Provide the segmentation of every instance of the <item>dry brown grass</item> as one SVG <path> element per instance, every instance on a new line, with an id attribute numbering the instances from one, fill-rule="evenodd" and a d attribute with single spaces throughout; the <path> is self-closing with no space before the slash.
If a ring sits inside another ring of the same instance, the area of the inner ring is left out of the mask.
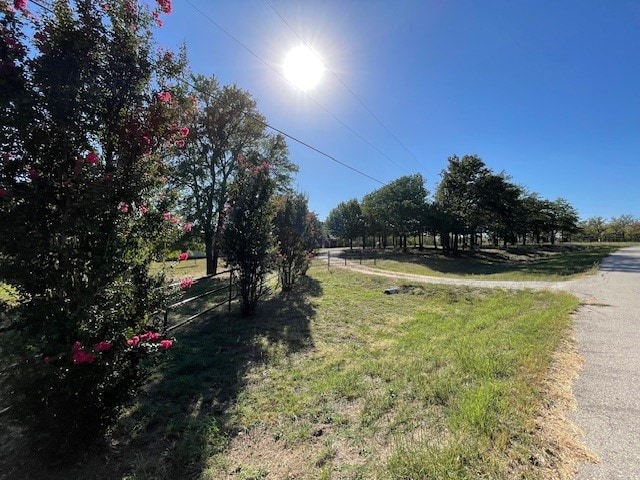
<path id="1" fill-rule="evenodd" d="M 578 462 L 599 462 L 597 455 L 583 443 L 583 431 L 568 418 L 568 414 L 577 408 L 577 404 L 572 388 L 574 382 L 583 366 L 584 361 L 577 351 L 575 340 L 567 339 L 554 354 L 553 361 L 547 377 L 542 383 L 546 400 L 536 418 L 536 429 L 534 444 L 540 446 L 532 461 L 538 466 L 543 480 L 569 480 L 574 478 L 577 471 Z"/>

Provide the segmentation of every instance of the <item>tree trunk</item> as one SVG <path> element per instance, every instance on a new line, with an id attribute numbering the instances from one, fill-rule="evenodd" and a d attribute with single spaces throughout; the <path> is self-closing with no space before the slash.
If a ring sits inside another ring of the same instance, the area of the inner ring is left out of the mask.
<path id="1" fill-rule="evenodd" d="M 217 261 L 216 257 L 214 260 L 214 246 L 213 235 L 211 231 L 205 229 L 204 236 L 205 245 L 206 263 L 206 275 L 212 275 L 216 273 Z M 217 258 L 217 253 L 216 251 L 215 255 Z"/>

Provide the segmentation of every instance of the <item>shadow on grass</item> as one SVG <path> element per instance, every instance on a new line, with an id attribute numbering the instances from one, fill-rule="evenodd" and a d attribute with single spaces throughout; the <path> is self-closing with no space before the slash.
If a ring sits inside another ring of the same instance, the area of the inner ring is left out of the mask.
<path id="1" fill-rule="evenodd" d="M 292 293 L 276 295 L 260 304 L 256 317 L 243 318 L 236 314 L 219 313 L 177 330 L 175 348 L 136 405 L 114 433 L 109 461 L 115 469 L 109 472 L 103 471 L 101 478 L 123 478 L 124 474 L 136 479 L 197 478 L 207 467 L 207 460 L 217 453 L 224 451 L 238 431 L 231 421 L 229 411 L 246 385 L 246 374 L 251 368 L 272 360 L 275 351 L 283 355 L 314 347 L 309 325 L 315 315 L 314 299 L 323 293 L 320 284 L 311 278 L 303 277 Z"/>
<path id="2" fill-rule="evenodd" d="M 456 256 L 445 255 L 441 250 L 430 249 L 405 253 L 399 252 L 375 252 L 376 260 L 387 260 L 423 266 L 443 274 L 462 275 L 493 275 L 507 273 L 519 273 L 537 276 L 568 276 L 586 272 L 599 264 L 601 260 L 618 247 L 603 245 L 543 245 L 513 247 L 505 249 L 484 249 L 476 252 L 462 251 Z M 370 263 L 374 257 L 370 254 L 365 253 L 365 260 Z M 356 261 L 359 257 L 354 253 L 351 261 Z"/>

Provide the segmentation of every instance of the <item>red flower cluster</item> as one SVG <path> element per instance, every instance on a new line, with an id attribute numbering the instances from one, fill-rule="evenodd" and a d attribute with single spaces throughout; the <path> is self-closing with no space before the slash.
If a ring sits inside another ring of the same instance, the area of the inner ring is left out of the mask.
<path id="1" fill-rule="evenodd" d="M 14 7 L 16 10 L 23 11 L 27 9 L 27 0 L 14 0 Z"/>
<path id="2" fill-rule="evenodd" d="M 142 347 L 147 346 L 154 345 L 149 343 L 150 342 L 160 340 L 161 334 L 157 332 L 148 331 L 140 335 L 136 335 L 131 338 L 127 340 L 127 345 L 131 347 L 135 347 L 139 345 Z M 164 339 L 156 343 L 161 349 L 166 350 L 170 348 L 173 344 L 173 339 Z"/>
<path id="3" fill-rule="evenodd" d="M 182 279 L 181 280 L 179 284 L 181 289 L 185 290 L 190 288 L 192 287 L 194 283 L 194 279 L 191 277 L 186 277 Z"/>
<path id="4" fill-rule="evenodd" d="M 171 93 L 166 91 L 161 91 L 163 92 L 158 93 L 158 96 L 159 100 L 165 103 L 170 103 L 172 102 L 172 98 Z"/>
<path id="5" fill-rule="evenodd" d="M 178 261 L 186 261 L 189 257 L 189 256 L 188 252 L 181 252 L 178 257 Z"/>
<path id="6" fill-rule="evenodd" d="M 160 337 L 160 333 L 156 332 L 148 331 L 147 332 L 141 335 L 140 336 L 140 340 L 144 341 L 155 340 L 159 338 Z"/>
<path id="7" fill-rule="evenodd" d="M 172 11 L 172 4 L 171 0 L 157 0 L 158 5 L 161 11 L 166 14 L 170 14 Z"/>
<path id="8" fill-rule="evenodd" d="M 93 165 L 97 164 L 99 161 L 99 157 L 95 152 L 91 152 L 86 155 L 85 160 L 88 164 Z"/>
<path id="9" fill-rule="evenodd" d="M 92 354 L 85 351 L 80 342 L 76 341 L 72 347 L 72 360 L 74 364 L 78 364 L 91 363 L 95 360 L 96 356 Z"/>
<path id="10" fill-rule="evenodd" d="M 102 341 L 94 345 L 94 349 L 99 352 L 106 351 L 110 350 L 113 346 L 112 342 L 108 341 Z"/>

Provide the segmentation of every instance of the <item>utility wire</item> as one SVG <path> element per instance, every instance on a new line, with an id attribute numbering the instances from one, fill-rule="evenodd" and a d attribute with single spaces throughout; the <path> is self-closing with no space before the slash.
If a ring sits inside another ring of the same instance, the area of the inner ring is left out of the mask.
<path id="1" fill-rule="evenodd" d="M 356 173 L 382 185 L 386 185 L 386 183 L 367 174 L 346 163 L 339 160 L 333 156 L 286 132 L 270 124 L 261 118 L 245 110 L 239 112 L 253 119 L 264 126 L 305 147 Z M 183 77 L 177 77 L 178 80 L 203 95 L 214 98 L 213 94 L 203 91 L 191 82 Z"/>
<path id="2" fill-rule="evenodd" d="M 268 123 L 257 116 L 245 111 L 241 113 L 252 118 L 266 127 L 303 146 L 321 155 L 346 168 L 362 176 L 382 185 L 386 185 L 386 183 L 366 173 L 359 170 L 327 153 Z M 194 84 L 183 77 L 177 77 L 177 79 L 201 94 L 213 97 L 213 95 L 197 88 Z M 265 63 L 267 63 L 259 57 L 247 47 L 232 36 L 221 27 L 211 20 L 214 24 L 255 56 Z M 33 3 L 53 14 L 53 11 L 47 6 L 43 5 L 36 0 L 32 0 Z M 193 6 L 189 0 L 185 0 L 189 3 Z M 195 6 L 194 8 L 199 11 Z"/>
<path id="3" fill-rule="evenodd" d="M 393 133 L 365 103 L 342 79 L 336 72 L 327 65 L 324 61 L 298 33 L 268 0 L 263 0 L 282 21 L 296 36 L 316 57 L 323 65 L 339 82 L 360 104 L 393 139 L 410 155 L 417 164 L 424 168 L 424 166 L 413 154 Z"/>
<path id="4" fill-rule="evenodd" d="M 191 0 L 183 0 L 187 3 L 204 18 L 212 24 L 244 49 L 262 63 L 286 81 L 289 82 L 280 71 L 260 56 L 216 22 L 208 15 L 192 3 Z M 304 95 L 335 120 L 382 156 L 399 168 L 407 172 L 405 168 L 379 149 L 355 130 L 343 121 L 303 90 L 293 85 L 296 88 Z"/>

